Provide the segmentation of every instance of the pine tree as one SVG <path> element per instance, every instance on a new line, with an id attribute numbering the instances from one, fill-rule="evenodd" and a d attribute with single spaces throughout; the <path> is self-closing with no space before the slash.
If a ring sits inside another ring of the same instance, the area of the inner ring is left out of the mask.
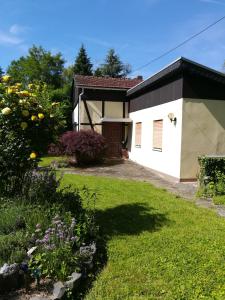
<path id="1" fill-rule="evenodd" d="M 126 77 L 131 71 L 131 69 L 130 65 L 124 64 L 122 62 L 117 54 L 116 54 L 114 49 L 110 49 L 108 52 L 107 57 L 106 55 L 105 63 L 100 66 L 95 72 L 96 75 L 100 74 L 103 76 L 108 76 L 118 78 Z"/>
<path id="2" fill-rule="evenodd" d="M 78 54 L 75 61 L 74 68 L 74 73 L 80 75 L 91 75 L 93 74 L 92 69 L 93 64 L 92 66 L 90 59 L 87 55 L 86 49 L 85 49 L 83 44 L 82 44 Z"/>

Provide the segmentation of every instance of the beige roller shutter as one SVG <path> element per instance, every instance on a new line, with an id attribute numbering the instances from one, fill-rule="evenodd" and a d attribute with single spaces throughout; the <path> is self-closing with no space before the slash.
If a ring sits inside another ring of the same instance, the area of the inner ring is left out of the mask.
<path id="1" fill-rule="evenodd" d="M 163 120 L 154 120 L 153 123 L 153 149 L 156 150 L 162 151 L 162 145 L 163 129 Z"/>
<path id="2" fill-rule="evenodd" d="M 135 124 L 135 146 L 140 147 L 141 145 L 141 136 L 142 128 L 142 124 L 143 123 L 139 122 Z"/>

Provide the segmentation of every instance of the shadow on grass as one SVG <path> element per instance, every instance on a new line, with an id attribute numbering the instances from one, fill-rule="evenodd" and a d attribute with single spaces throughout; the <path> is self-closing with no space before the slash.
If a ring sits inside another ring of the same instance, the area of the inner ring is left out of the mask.
<path id="1" fill-rule="evenodd" d="M 116 235 L 135 235 L 139 234 L 144 231 L 154 231 L 158 230 L 169 222 L 165 214 L 154 212 L 154 209 L 142 203 L 136 203 L 132 204 L 126 204 L 111 208 L 101 211 L 97 211 L 97 220 L 99 224 L 104 236 L 108 239 Z"/>
<path id="2" fill-rule="evenodd" d="M 164 213 L 162 214 L 156 211 L 152 208 L 142 203 L 134 203 L 128 204 L 121 205 L 103 210 L 96 210 L 96 218 L 97 222 L 100 227 L 100 236 L 97 247 L 98 249 L 97 257 L 95 259 L 95 266 L 94 274 L 92 273 L 91 277 L 84 281 L 74 299 L 84 299 L 85 295 L 91 287 L 96 277 L 102 270 L 106 264 L 108 259 L 107 254 L 107 243 L 111 238 L 115 236 L 132 235 L 138 235 L 145 231 L 152 232 L 159 230 L 163 226 L 168 226 L 171 222 Z"/>

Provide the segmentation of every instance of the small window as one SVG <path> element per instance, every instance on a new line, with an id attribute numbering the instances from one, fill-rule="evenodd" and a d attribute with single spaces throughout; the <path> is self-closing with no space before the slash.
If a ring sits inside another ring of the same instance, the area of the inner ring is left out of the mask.
<path id="1" fill-rule="evenodd" d="M 153 150 L 158 151 L 162 151 L 162 144 L 163 128 L 163 120 L 154 120 L 153 123 Z"/>
<path id="2" fill-rule="evenodd" d="M 143 123 L 139 122 L 137 124 L 136 122 L 135 131 L 135 146 L 137 147 L 141 147 L 141 138 L 142 124 Z"/>

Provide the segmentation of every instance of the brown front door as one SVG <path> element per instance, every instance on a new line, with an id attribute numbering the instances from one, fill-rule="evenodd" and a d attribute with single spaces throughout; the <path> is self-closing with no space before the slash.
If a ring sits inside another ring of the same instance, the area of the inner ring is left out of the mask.
<path id="1" fill-rule="evenodd" d="M 107 152 L 107 156 L 110 157 L 121 157 L 122 143 L 122 132 L 123 128 L 122 123 L 110 122 L 104 122 L 102 126 L 102 134 L 105 138 L 107 142 L 108 147 Z"/>

